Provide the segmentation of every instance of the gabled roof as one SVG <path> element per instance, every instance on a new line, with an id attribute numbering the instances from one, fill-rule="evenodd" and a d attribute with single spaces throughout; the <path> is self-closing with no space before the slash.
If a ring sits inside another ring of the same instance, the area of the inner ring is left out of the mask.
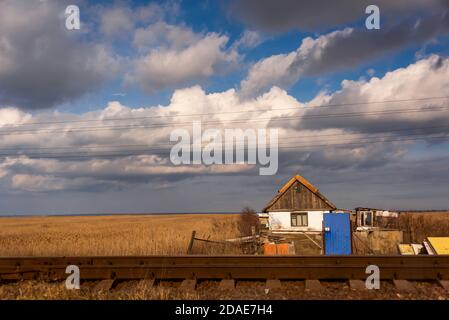
<path id="1" fill-rule="evenodd" d="M 297 181 L 303 185 L 318 197 L 322 200 L 334 210 L 336 209 L 336 206 L 331 202 L 323 195 L 321 194 L 317 188 L 306 179 L 303 177 L 297 174 L 290 179 L 280 190 L 279 188 L 278 194 L 267 204 L 263 210 L 263 212 L 266 212 L 284 193 Z"/>

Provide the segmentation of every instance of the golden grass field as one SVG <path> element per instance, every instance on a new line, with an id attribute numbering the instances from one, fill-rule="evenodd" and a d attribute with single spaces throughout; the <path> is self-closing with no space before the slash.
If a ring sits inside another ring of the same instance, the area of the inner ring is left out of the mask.
<path id="1" fill-rule="evenodd" d="M 399 219 L 399 229 L 406 231 L 411 232 L 411 240 L 416 243 L 420 243 L 428 237 L 430 236 L 437 237 L 445 237 L 449 236 L 449 211 L 431 212 L 402 212 Z"/>
<path id="2" fill-rule="evenodd" d="M 46 216 L 24 217 L 0 217 L 0 256 L 59 256 L 122 255 L 175 255 L 186 254 L 191 234 L 194 229 L 197 233 L 197 237 L 213 240 L 220 240 L 238 237 L 241 233 L 242 222 L 240 215 L 226 214 L 172 214 L 168 215 L 126 215 L 104 216 Z M 409 213 L 401 216 L 399 226 L 401 230 L 412 230 L 414 241 L 419 243 L 427 236 L 449 236 L 449 212 L 428 212 L 426 213 Z M 224 253 L 239 253 L 237 248 L 227 247 L 212 244 L 206 245 L 199 242 L 195 242 L 193 253 L 215 254 Z"/>
<path id="3" fill-rule="evenodd" d="M 239 237 L 239 215 L 221 214 L 179 214 L 177 215 L 137 215 L 53 217 L 8 217 L 0 218 L 0 256 L 60 256 L 111 255 L 175 255 L 186 254 L 192 230 L 196 230 L 197 237 L 217 240 Z M 219 245 L 205 245 L 195 242 L 194 253 L 223 253 L 224 248 Z"/>
<path id="4" fill-rule="evenodd" d="M 49 217 L 8 217 L 0 218 L 0 256 L 55 256 L 130 255 L 177 255 L 186 254 L 192 231 L 196 231 L 196 237 L 220 240 L 239 237 L 239 215 L 219 214 L 184 214 L 182 215 L 140 215 Z M 0 299 L 152 299 L 200 299 L 196 292 L 184 292 L 171 287 L 161 286 L 149 289 L 137 282 L 131 291 L 107 292 L 94 292 L 85 287 L 80 290 L 67 290 L 62 282 L 48 283 L 40 281 L 23 281 L 23 282 L 0 285 Z M 205 254 L 240 253 L 238 248 L 195 242 L 193 252 Z"/>

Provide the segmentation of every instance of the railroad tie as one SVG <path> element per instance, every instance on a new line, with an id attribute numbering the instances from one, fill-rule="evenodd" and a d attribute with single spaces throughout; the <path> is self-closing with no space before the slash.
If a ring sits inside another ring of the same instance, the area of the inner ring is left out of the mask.
<path id="1" fill-rule="evenodd" d="M 195 290 L 197 285 L 197 281 L 194 279 L 185 279 L 187 280 L 183 280 L 179 288 L 186 291 L 191 291 Z"/>
<path id="2" fill-rule="evenodd" d="M 439 283 L 441 286 L 442 287 L 448 292 L 449 292 L 449 280 L 439 280 Z"/>
<path id="3" fill-rule="evenodd" d="M 409 292 L 416 292 L 416 288 L 415 287 L 412 283 L 407 280 L 398 280 L 394 279 L 393 282 L 395 287 L 398 291 Z"/>
<path id="4" fill-rule="evenodd" d="M 222 290 L 230 290 L 235 289 L 235 280 L 233 279 L 222 279 L 219 285 L 219 289 Z"/>
<path id="5" fill-rule="evenodd" d="M 367 289 L 365 283 L 361 280 L 349 280 L 349 286 L 351 290 L 363 290 Z"/>
<path id="6" fill-rule="evenodd" d="M 305 290 L 308 291 L 321 291 L 323 287 L 322 286 L 319 280 L 311 280 L 307 279 L 306 281 L 305 279 Z"/>
<path id="7" fill-rule="evenodd" d="M 271 290 L 276 289 L 281 289 L 282 287 L 281 281 L 279 280 L 271 279 L 267 279 L 266 282 L 265 289 Z"/>
<path id="8" fill-rule="evenodd" d="M 103 280 L 96 284 L 93 290 L 96 292 L 105 291 L 109 291 L 112 287 L 115 281 L 115 279 L 110 279 L 106 280 Z"/>

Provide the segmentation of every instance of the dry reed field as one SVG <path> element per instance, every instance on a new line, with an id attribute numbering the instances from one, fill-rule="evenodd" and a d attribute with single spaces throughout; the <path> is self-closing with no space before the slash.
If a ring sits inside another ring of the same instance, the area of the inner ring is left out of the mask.
<path id="1" fill-rule="evenodd" d="M 399 220 L 399 229 L 409 231 L 411 240 L 416 243 L 420 243 L 428 237 L 431 236 L 437 237 L 440 236 L 445 237 L 449 236 L 449 211 L 434 212 L 430 211 L 431 212 L 405 212 L 401 213 Z"/>
<path id="2" fill-rule="evenodd" d="M 99 256 L 110 255 L 175 255 L 186 254 L 192 231 L 196 229 L 197 237 L 215 240 L 221 240 L 239 236 L 239 215 L 221 214 L 175 214 L 171 215 L 138 215 L 51 217 L 8 217 L 0 218 L 0 256 L 76 256 L 95 255 Z M 234 248 L 224 248 L 220 245 L 205 245 L 195 242 L 194 253 L 212 254 L 217 253 L 236 253 Z"/>

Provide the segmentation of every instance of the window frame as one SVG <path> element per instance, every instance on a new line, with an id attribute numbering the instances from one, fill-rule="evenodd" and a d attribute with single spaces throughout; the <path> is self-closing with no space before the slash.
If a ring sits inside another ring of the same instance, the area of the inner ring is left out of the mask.
<path id="1" fill-rule="evenodd" d="M 290 215 L 290 219 L 291 227 L 307 227 L 309 226 L 308 221 L 308 212 L 291 212 Z M 293 224 L 293 221 L 297 222 L 296 223 L 296 224 Z M 301 224 L 299 224 L 297 223 L 301 222 Z"/>
<path id="2" fill-rule="evenodd" d="M 371 227 L 372 227 L 374 222 L 373 219 L 374 215 L 373 211 L 365 211 L 363 212 L 362 213 L 362 226 Z M 371 223 L 367 223 L 368 220 Z"/>

